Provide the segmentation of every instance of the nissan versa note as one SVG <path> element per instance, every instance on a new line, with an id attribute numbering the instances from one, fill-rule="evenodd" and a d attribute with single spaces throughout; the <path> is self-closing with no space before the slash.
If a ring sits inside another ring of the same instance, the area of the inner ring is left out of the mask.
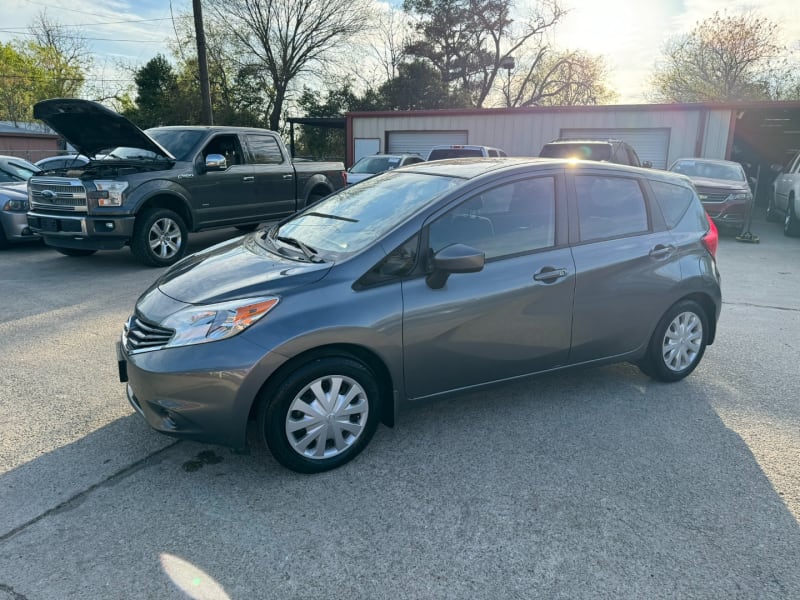
<path id="1" fill-rule="evenodd" d="M 119 371 L 131 404 L 155 429 L 174 436 L 236 447 L 246 446 L 246 427 L 251 418 L 276 459 L 291 470 L 310 473 L 336 468 L 354 458 L 368 444 L 379 422 L 392 426 L 400 404 L 564 368 L 631 361 L 656 380 L 674 382 L 691 374 L 714 339 L 721 304 L 720 277 L 715 259 L 717 234 L 687 177 L 670 173 L 595 162 L 521 158 L 482 158 L 423 163 L 377 176 L 336 193 L 280 223 L 196 253 L 173 266 L 140 296 L 118 344 Z"/>

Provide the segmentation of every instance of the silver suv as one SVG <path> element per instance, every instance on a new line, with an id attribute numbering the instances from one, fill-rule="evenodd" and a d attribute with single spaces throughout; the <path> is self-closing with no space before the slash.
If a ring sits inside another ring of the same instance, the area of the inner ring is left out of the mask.
<path id="1" fill-rule="evenodd" d="M 779 172 L 773 184 L 773 194 L 769 201 L 767 212 L 767 218 L 771 221 L 783 220 L 784 226 L 784 234 L 793 237 L 800 236 L 800 152 L 798 152 L 785 168 L 780 165 L 773 165 L 773 170 Z"/>
<path id="2" fill-rule="evenodd" d="M 429 152 L 427 159 L 429 161 L 455 158 L 474 157 L 507 157 L 506 152 L 500 149 L 486 146 L 476 145 L 444 145 L 440 146 L 434 146 Z"/>

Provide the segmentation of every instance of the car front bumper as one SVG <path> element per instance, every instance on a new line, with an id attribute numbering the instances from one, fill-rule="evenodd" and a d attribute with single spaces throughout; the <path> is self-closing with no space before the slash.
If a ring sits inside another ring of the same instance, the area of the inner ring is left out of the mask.
<path id="1" fill-rule="evenodd" d="M 0 211 L 0 225 L 6 238 L 10 242 L 18 242 L 36 240 L 41 238 L 29 227 L 27 219 L 26 213 L 22 212 L 6 211 Z"/>
<path id="2" fill-rule="evenodd" d="M 223 341 L 134 353 L 127 351 L 122 340 L 118 342 L 116 348 L 120 381 L 126 384 L 126 395 L 133 408 L 157 431 L 175 437 L 228 446 L 240 449 L 246 447 L 246 429 L 251 410 L 264 382 L 287 359 L 275 353 L 265 353 L 265 350 L 238 336 Z"/>

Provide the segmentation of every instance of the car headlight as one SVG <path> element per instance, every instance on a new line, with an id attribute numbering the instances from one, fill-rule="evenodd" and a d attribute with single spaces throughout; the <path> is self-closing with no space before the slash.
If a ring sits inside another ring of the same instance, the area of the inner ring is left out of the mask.
<path id="1" fill-rule="evenodd" d="M 748 200 L 752 197 L 749 193 L 745 192 L 742 192 L 738 193 L 733 193 L 728 196 L 728 200 Z"/>
<path id="2" fill-rule="evenodd" d="M 172 329 L 176 332 L 165 347 L 175 347 L 217 341 L 234 336 L 248 328 L 268 313 L 280 301 L 275 297 L 263 297 L 236 300 L 222 303 L 202 306 L 192 306 L 176 312 L 161 323 L 163 327 Z"/>
<path id="3" fill-rule="evenodd" d="M 27 199 L 8 199 L 3 205 L 3 211 L 27 211 L 29 206 Z"/>
<path id="4" fill-rule="evenodd" d="M 87 194 L 89 198 L 96 200 L 101 207 L 116 206 L 121 206 L 123 199 L 123 192 L 129 186 L 128 182 L 122 181 L 117 181 L 95 180 L 94 183 L 96 190 Z"/>

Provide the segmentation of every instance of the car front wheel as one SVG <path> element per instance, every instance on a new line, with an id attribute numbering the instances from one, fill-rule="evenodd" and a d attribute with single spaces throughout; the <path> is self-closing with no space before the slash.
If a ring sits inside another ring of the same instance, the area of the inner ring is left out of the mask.
<path id="1" fill-rule="evenodd" d="M 784 235 L 791 237 L 795 237 L 800 236 L 800 222 L 794 210 L 795 201 L 793 197 L 790 197 L 784 221 Z"/>
<path id="2" fill-rule="evenodd" d="M 338 467 L 353 459 L 366 447 L 374 433 L 379 419 L 379 390 L 374 375 L 366 365 L 351 357 L 328 356 L 314 359 L 288 375 L 275 387 L 265 391 L 259 406 L 258 421 L 261 436 L 278 462 L 294 471 L 304 473 L 317 473 Z"/>
<path id="3" fill-rule="evenodd" d="M 687 376 L 696 368 L 703 356 L 708 341 L 708 320 L 705 312 L 699 304 L 691 300 L 684 300 L 675 304 L 667 311 L 659 322 L 652 336 L 645 359 L 640 364 L 641 370 L 652 378 L 667 382 L 679 381 Z"/>

